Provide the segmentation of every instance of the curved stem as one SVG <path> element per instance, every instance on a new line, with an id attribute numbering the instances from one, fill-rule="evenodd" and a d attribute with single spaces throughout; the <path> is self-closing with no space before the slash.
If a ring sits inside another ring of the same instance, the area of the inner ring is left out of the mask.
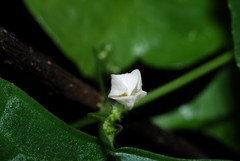
<path id="1" fill-rule="evenodd" d="M 148 103 L 161 97 L 175 90 L 204 75 L 214 70 L 230 61 L 233 57 L 233 53 L 230 51 L 229 51 L 206 63 L 181 76 L 170 82 L 153 90 L 149 92 L 147 96 L 145 97 L 134 106 L 134 108 L 136 108 L 143 105 Z"/>
<path id="2" fill-rule="evenodd" d="M 233 53 L 230 51 L 220 55 L 214 59 L 198 67 L 183 75 L 168 83 L 153 90 L 147 93 L 149 94 L 145 97 L 134 106 L 134 108 L 137 108 L 141 106 L 159 98 L 177 89 L 178 89 L 194 80 L 220 67 L 229 62 L 233 59 Z M 96 121 L 88 119 L 89 118 L 85 118 L 82 120 L 77 121 L 74 125 L 75 128 L 80 128 L 89 125 L 93 123 L 96 123 Z"/>

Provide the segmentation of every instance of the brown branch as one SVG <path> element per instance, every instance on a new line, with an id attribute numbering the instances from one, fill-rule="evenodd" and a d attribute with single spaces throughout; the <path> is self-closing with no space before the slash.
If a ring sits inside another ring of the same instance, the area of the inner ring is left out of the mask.
<path id="1" fill-rule="evenodd" d="M 85 83 L 80 80 L 70 73 L 58 65 L 45 55 L 22 42 L 11 33 L 4 29 L 5 28 L 0 27 L 0 52 L 8 58 L 10 58 L 13 63 L 15 63 L 23 69 L 33 74 L 43 81 L 56 91 L 60 93 L 69 99 L 80 103 L 85 105 L 89 107 L 93 110 L 97 110 L 97 103 L 101 101 L 102 99 L 101 95 L 94 89 Z"/>

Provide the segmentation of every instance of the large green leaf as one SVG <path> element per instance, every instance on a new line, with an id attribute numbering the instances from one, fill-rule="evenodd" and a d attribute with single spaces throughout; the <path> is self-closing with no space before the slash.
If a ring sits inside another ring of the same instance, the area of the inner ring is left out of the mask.
<path id="1" fill-rule="evenodd" d="M 12 84 L 0 78 L 0 156 L 1 160 L 73 160 L 102 160 L 105 155 L 99 143 L 98 139 L 76 130 L 70 127 L 58 119 L 47 111 L 25 93 Z"/>
<path id="2" fill-rule="evenodd" d="M 237 86 L 234 87 L 234 82 L 238 82 L 230 70 L 225 69 L 219 73 L 212 81 L 195 99 L 188 103 L 183 105 L 175 110 L 165 114 L 152 118 L 152 122 L 156 125 L 169 130 L 188 129 L 201 130 L 206 133 L 217 139 L 224 144 L 229 147 L 236 151 L 240 152 L 240 143 L 238 137 L 240 133 L 239 132 L 236 124 L 238 124 L 236 121 L 233 125 L 233 121 L 229 122 L 228 117 L 233 118 L 232 114 L 235 109 L 237 105 L 236 99 L 234 96 L 238 90 Z"/>
<path id="3" fill-rule="evenodd" d="M 38 0 L 25 0 L 26 5 L 39 22 L 56 43 L 63 51 L 79 68 L 84 75 L 93 77 L 96 71 L 97 64 L 93 53 L 93 49 L 98 49 L 102 46 L 107 44 L 112 46 L 112 51 L 110 54 L 107 65 L 108 71 L 113 72 L 117 72 L 132 65 L 139 57 L 145 64 L 160 68 L 180 68 L 191 65 L 200 59 L 216 51 L 224 42 L 224 35 L 222 29 L 216 22 L 213 15 L 216 5 L 214 0 L 155 0 L 114 0 L 116 1 L 106 0 L 97 1 L 89 0 L 46 0 L 42 1 Z"/>
<path id="4" fill-rule="evenodd" d="M 114 157 L 122 161 L 196 161 L 198 160 L 196 159 L 179 159 L 171 157 L 160 155 L 159 155 L 149 152 L 138 149 L 125 147 L 119 149 L 114 153 Z M 211 161 L 211 159 L 199 159 L 198 161 Z M 217 161 L 221 161 L 219 160 L 214 160 Z"/>
<path id="5" fill-rule="evenodd" d="M 2 161 L 13 160 L 19 161 L 20 160 L 33 160 L 40 161 L 47 160 L 45 161 L 54 160 L 69 160 L 90 161 L 107 160 L 130 161 L 164 161 L 194 161 L 190 159 L 179 159 L 156 154 L 142 150 L 130 148 L 121 148 L 114 151 L 110 151 L 105 146 L 101 146 L 101 143 L 95 138 L 79 131 L 73 129 L 58 119 L 47 111 L 25 93 L 12 84 L 0 78 L 0 153 L 0 157 Z"/>
<path id="6" fill-rule="evenodd" d="M 234 42 L 235 55 L 237 64 L 240 69 L 240 1 L 238 0 L 229 0 L 229 5 L 232 17 L 232 27 Z"/>

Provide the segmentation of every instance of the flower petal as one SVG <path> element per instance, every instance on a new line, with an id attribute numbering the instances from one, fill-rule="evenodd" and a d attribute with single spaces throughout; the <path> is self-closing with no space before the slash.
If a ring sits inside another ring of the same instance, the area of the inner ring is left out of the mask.
<path id="1" fill-rule="evenodd" d="M 140 71 L 137 69 L 136 69 L 132 71 L 131 74 L 136 75 L 137 79 L 138 77 L 137 86 L 137 90 L 141 90 L 142 88 L 142 80 Z"/>
<path id="2" fill-rule="evenodd" d="M 110 92 L 108 96 L 110 98 L 115 100 L 120 103 L 124 105 L 126 109 L 131 110 L 135 103 L 136 102 L 143 98 L 147 94 L 146 92 L 142 90 L 142 82 L 140 70 L 136 69 L 131 72 L 132 73 L 128 73 L 117 75 L 113 74 L 111 75 L 112 79 L 111 81 L 112 85 Z"/>
<path id="3" fill-rule="evenodd" d="M 110 92 L 108 96 L 108 97 L 112 98 L 110 97 L 119 96 L 120 96 L 125 93 L 127 92 L 127 88 L 124 84 L 120 78 L 119 80 L 119 75 L 112 74 L 111 77 L 111 84 L 112 84 Z"/>
<path id="4" fill-rule="evenodd" d="M 139 75 L 130 73 L 127 73 L 123 74 L 117 75 L 118 78 L 127 89 L 127 94 L 130 95 L 131 95 L 134 90 L 137 86 L 138 80 L 138 76 Z"/>
<path id="5" fill-rule="evenodd" d="M 113 99 L 125 106 L 125 108 L 128 108 L 126 109 L 131 110 L 134 105 L 136 97 L 135 99 L 135 96 L 126 96 L 124 97 L 115 97 L 111 98 Z"/>
<path id="6" fill-rule="evenodd" d="M 135 102 L 137 102 L 147 95 L 147 92 L 143 91 L 138 92 L 135 96 L 136 98 L 135 97 Z"/>

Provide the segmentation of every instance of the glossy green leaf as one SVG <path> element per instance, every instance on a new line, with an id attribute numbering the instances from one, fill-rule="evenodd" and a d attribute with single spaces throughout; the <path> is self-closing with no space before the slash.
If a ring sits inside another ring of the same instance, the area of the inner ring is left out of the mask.
<path id="1" fill-rule="evenodd" d="M 229 7 L 231 12 L 232 18 L 232 32 L 234 40 L 234 44 L 235 56 L 238 67 L 240 68 L 240 1 L 238 0 L 229 0 Z"/>
<path id="2" fill-rule="evenodd" d="M 172 130 L 179 129 L 192 129 L 199 128 L 203 126 L 219 119 L 225 118 L 227 116 L 231 113 L 234 106 L 234 99 L 232 96 L 233 92 L 232 88 L 232 81 L 231 72 L 228 70 L 222 70 L 212 81 L 195 99 L 188 103 L 184 104 L 175 110 L 165 114 L 157 116 L 152 119 L 153 123 L 163 128 Z"/>
<path id="3" fill-rule="evenodd" d="M 29 160 L 40 161 L 47 160 L 45 161 L 54 160 L 70 160 L 89 161 L 108 160 L 131 161 L 163 161 L 161 160 L 170 161 L 194 161 L 192 160 L 184 160 L 160 155 L 142 150 L 130 148 L 121 148 L 111 153 L 106 147 L 100 146 L 99 140 L 86 134 L 71 128 L 51 114 L 40 105 L 21 90 L 12 84 L 0 78 L 0 153 L 0 157 L 2 161 L 13 160 L 19 161 L 20 160 Z"/>
<path id="4" fill-rule="evenodd" d="M 118 149 L 113 155 L 115 159 L 116 158 L 122 161 L 211 161 L 211 159 L 198 159 L 200 160 L 194 159 L 179 159 L 162 155 L 158 155 L 153 153 L 138 149 L 132 148 L 124 148 L 126 147 Z M 219 160 L 214 160 L 217 161 L 221 161 Z"/>
<path id="5" fill-rule="evenodd" d="M 234 118 L 233 114 L 236 106 L 237 108 L 238 104 L 234 95 L 238 95 L 238 88 L 236 85 L 234 88 L 234 82 L 238 82 L 236 78 L 233 74 L 229 69 L 225 69 L 220 72 L 204 90 L 195 99 L 188 103 L 183 105 L 175 110 L 171 112 L 152 118 L 152 122 L 156 125 L 169 130 L 188 129 L 200 130 L 208 134 L 214 138 L 218 140 L 230 148 L 231 148 L 237 152 L 240 152 L 240 143 L 239 139 L 240 131 L 238 130 L 239 122 L 226 120 L 228 118 Z"/>
<path id="6" fill-rule="evenodd" d="M 111 72 L 118 72 L 132 65 L 136 60 L 141 59 L 145 64 L 159 68 L 182 68 L 190 65 L 219 49 L 223 44 L 225 39 L 222 29 L 215 19 L 213 14 L 215 10 L 216 5 L 214 0 L 155 0 L 145 1 L 147 0 L 117 0 L 113 1 L 109 0 L 94 1 L 90 0 L 53 0 L 49 1 L 29 0 L 25 0 L 26 5 L 39 22 L 56 43 L 63 51 L 79 68 L 84 75 L 94 77 L 98 65 L 93 50 L 98 49 L 106 44 L 112 47 L 107 64 L 107 70 Z"/>
<path id="7" fill-rule="evenodd" d="M 0 78 L 0 156 L 1 160 L 73 160 L 93 160 L 91 161 L 103 160 L 105 155 L 102 149 L 108 150 L 105 148 L 100 146 L 98 139 L 76 130 L 70 127 L 58 119 L 46 110 L 39 104 L 18 88 L 12 84 Z"/>

